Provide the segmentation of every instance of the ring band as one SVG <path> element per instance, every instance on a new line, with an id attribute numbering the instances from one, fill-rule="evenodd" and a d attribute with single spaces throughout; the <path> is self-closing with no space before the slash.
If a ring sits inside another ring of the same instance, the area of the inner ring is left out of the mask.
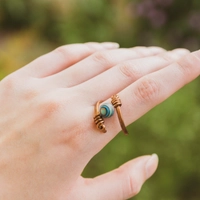
<path id="1" fill-rule="evenodd" d="M 115 109 L 116 109 L 117 113 L 121 128 L 125 135 L 128 135 L 128 132 L 124 123 L 124 120 L 123 120 L 120 107 L 122 106 L 121 100 L 118 95 L 114 95 L 111 97 L 112 101 L 111 102 Z"/>

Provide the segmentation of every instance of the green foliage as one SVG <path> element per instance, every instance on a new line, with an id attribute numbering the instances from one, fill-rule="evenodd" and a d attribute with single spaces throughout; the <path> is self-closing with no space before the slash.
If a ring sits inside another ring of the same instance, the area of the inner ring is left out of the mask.
<path id="1" fill-rule="evenodd" d="M 128 47 L 136 45 L 158 45 L 169 49 L 183 47 L 193 50 L 199 49 L 200 40 L 199 36 L 200 30 L 200 0 L 137 0 L 70 0 L 66 1 L 58 0 L 53 1 L 41 0 L 0 0 L 0 78 L 30 61 L 36 57 L 46 52 L 51 50 L 55 47 L 67 43 L 73 43 L 91 41 L 115 41 L 120 43 L 124 47 Z M 84 172 L 84 176 L 92 177 L 113 169 L 125 162 L 137 156 L 148 154 L 157 153 L 160 158 L 160 163 L 158 171 L 153 178 L 145 184 L 140 194 L 133 199 L 142 200 L 196 200 L 200 199 L 200 191 L 198 188 L 200 184 L 200 170 L 198 166 L 200 163 L 199 151 L 200 131 L 199 121 L 200 117 L 200 93 L 199 86 L 200 82 L 198 78 L 197 80 L 182 89 L 166 101 L 129 126 L 130 136 L 126 137 L 120 134 L 97 155 L 91 161 L 89 165 Z"/>

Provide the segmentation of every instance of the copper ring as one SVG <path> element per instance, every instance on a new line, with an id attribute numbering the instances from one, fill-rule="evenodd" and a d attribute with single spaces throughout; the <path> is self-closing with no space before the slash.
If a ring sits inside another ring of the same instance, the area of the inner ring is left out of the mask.
<path id="1" fill-rule="evenodd" d="M 123 132 L 124 132 L 125 135 L 128 135 L 128 132 L 124 123 L 122 116 L 120 107 L 122 106 L 121 100 L 118 95 L 114 95 L 110 98 L 112 99 L 111 102 L 114 107 L 116 110 L 120 124 L 121 127 Z"/>
<path id="2" fill-rule="evenodd" d="M 100 113 L 99 108 L 99 106 L 102 101 L 98 101 L 95 106 L 95 113 L 94 122 L 96 125 L 96 126 L 101 132 L 106 133 L 107 132 L 104 122 L 103 118 Z"/>
<path id="3" fill-rule="evenodd" d="M 114 113 L 114 107 L 115 109 L 116 110 L 120 125 L 122 129 L 122 130 L 126 136 L 128 133 L 128 132 L 125 125 L 123 120 L 121 111 L 120 107 L 122 106 L 121 100 L 118 95 L 113 95 L 111 98 L 111 103 L 113 107 L 110 107 L 113 109 L 111 109 Z M 104 122 L 103 116 L 106 117 L 100 110 L 99 107 L 100 107 L 100 103 L 104 102 L 102 101 L 98 101 L 95 106 L 94 114 L 95 113 L 94 119 L 94 123 L 95 123 L 97 128 L 102 132 L 105 133 L 107 132 Z M 107 117 L 111 117 L 113 114 L 112 112 L 112 114 Z M 105 103 L 104 105 L 106 105 Z"/>

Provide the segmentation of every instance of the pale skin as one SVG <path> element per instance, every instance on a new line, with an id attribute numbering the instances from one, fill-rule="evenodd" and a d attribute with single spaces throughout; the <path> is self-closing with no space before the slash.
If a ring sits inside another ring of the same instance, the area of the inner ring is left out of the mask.
<path id="1" fill-rule="evenodd" d="M 156 47 L 139 47 L 127 49 L 119 49 L 116 43 L 87 43 L 85 44 L 74 44 L 61 47 L 39 58 L 3 79 L 0 83 L 0 191 L 0 199 L 9 200 L 81 200 L 125 200 L 137 194 L 146 180 L 155 173 L 158 163 L 158 158 L 155 154 L 139 157 L 110 172 L 92 179 L 82 178 L 81 174 L 84 168 L 92 157 L 96 154 L 117 135 L 121 129 L 116 115 L 104 121 L 108 132 L 103 134 L 96 128 L 93 120 L 95 103 L 100 100 L 110 103 L 110 97 L 114 94 L 119 94 L 123 104 L 121 109 L 126 125 L 132 123 L 186 84 L 198 77 L 200 72 L 200 51 L 192 53 L 184 49 L 169 51 Z"/>

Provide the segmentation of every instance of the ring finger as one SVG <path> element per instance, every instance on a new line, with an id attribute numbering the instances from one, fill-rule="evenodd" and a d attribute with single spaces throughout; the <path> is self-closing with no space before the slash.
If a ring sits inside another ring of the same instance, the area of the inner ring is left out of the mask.
<path id="1" fill-rule="evenodd" d="M 97 99 L 102 100 L 107 99 L 114 94 L 119 92 L 134 82 L 141 77 L 153 72 L 161 69 L 176 61 L 182 57 L 182 56 L 187 55 L 189 51 L 182 49 L 178 49 L 170 52 L 167 52 L 154 56 L 147 57 L 139 59 L 130 60 L 121 63 L 101 74 L 78 86 L 80 93 L 82 92 L 93 95 L 89 100 L 93 99 L 94 103 Z"/>
<path id="2" fill-rule="evenodd" d="M 199 76 L 200 72 L 200 67 L 199 69 L 200 62 L 198 56 L 200 57 L 200 52 L 196 53 L 189 54 L 189 55 L 179 61 L 172 64 L 164 68 L 153 73 L 147 75 L 143 77 L 120 92 L 119 95 L 122 101 L 123 105 L 121 109 L 125 123 L 127 125 L 133 122 L 139 118 L 151 109 L 166 99 L 179 89 L 189 82 L 190 82 Z M 117 117 L 116 116 L 106 119 L 106 124 L 107 130 L 112 134 L 106 134 L 104 139 L 107 143 L 111 139 L 121 130 Z M 105 144 L 103 141 L 103 147 Z"/>

